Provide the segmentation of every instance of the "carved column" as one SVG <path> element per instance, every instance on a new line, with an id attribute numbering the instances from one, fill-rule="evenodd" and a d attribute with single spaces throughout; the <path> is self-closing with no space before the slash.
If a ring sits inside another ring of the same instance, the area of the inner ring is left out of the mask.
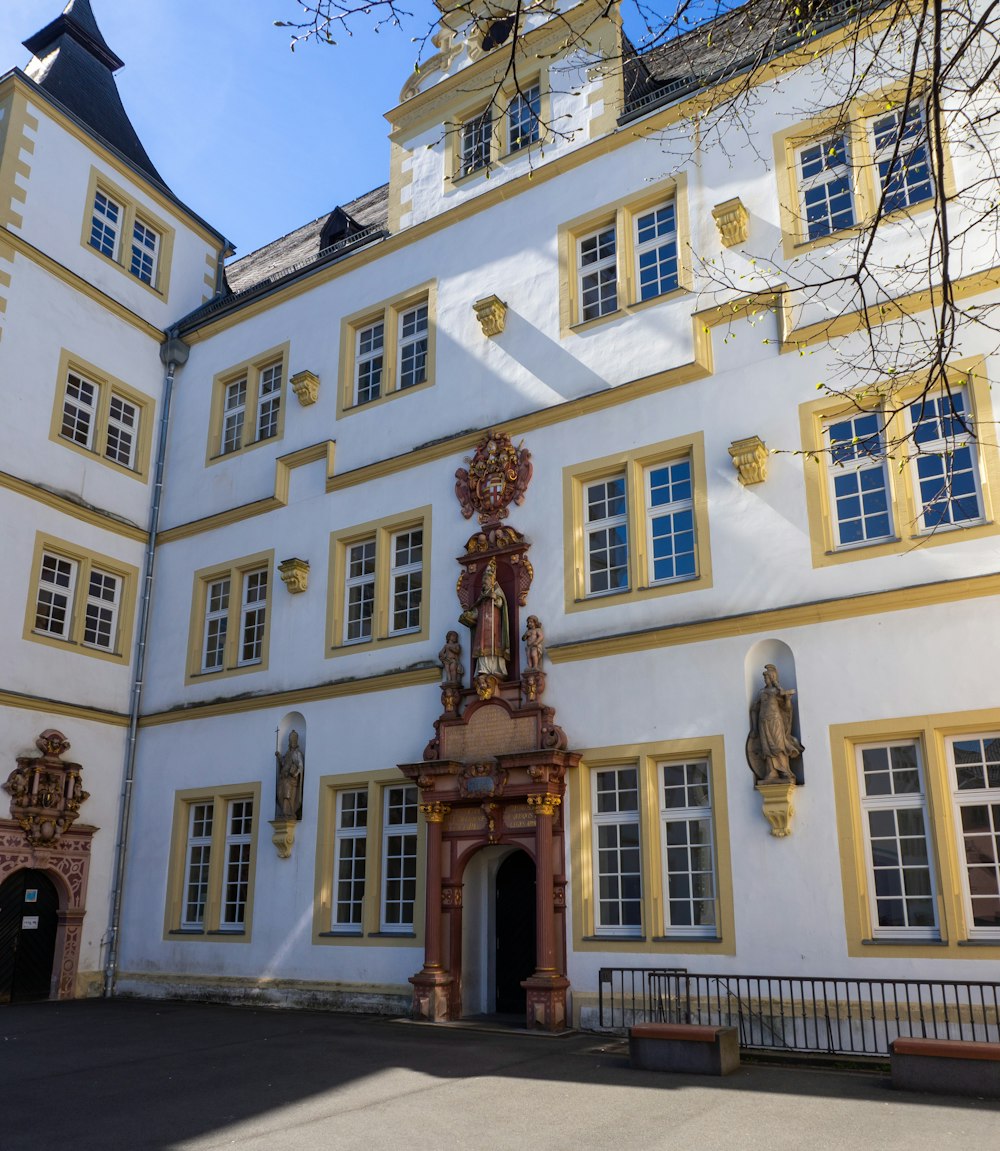
<path id="1" fill-rule="evenodd" d="M 534 809 L 536 830 L 536 899 L 537 935 L 536 972 L 522 984 L 527 992 L 527 1027 L 553 1031 L 564 1029 L 566 1019 L 566 991 L 570 983 L 555 967 L 553 836 L 553 815 L 562 801 L 559 795 L 547 793 L 527 796 L 528 804 Z"/>
<path id="2" fill-rule="evenodd" d="M 422 971 L 409 979 L 414 988 L 412 1016 L 434 1022 L 442 1022 L 450 1019 L 450 998 L 451 974 L 442 967 L 441 959 L 442 951 L 441 931 L 442 921 L 442 875 L 441 858 L 443 821 L 451 809 L 441 802 L 430 802 L 420 805 L 427 824 L 425 918 L 425 959 Z"/>

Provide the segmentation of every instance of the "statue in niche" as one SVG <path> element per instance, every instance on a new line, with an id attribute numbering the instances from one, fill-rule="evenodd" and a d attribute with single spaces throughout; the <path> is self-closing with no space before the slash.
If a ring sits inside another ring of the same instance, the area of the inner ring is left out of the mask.
<path id="1" fill-rule="evenodd" d="M 279 817 L 285 819 L 296 819 L 301 806 L 301 795 L 304 767 L 304 757 L 299 745 L 299 736 L 297 730 L 293 729 L 289 732 L 287 749 L 283 755 L 277 749 L 275 753 L 278 773 L 276 794 Z"/>
<path id="2" fill-rule="evenodd" d="M 475 661 L 475 675 L 492 677 L 502 681 L 507 677 L 507 662 L 510 656 L 509 621 L 507 601 L 497 579 L 496 559 L 491 559 L 484 572 L 480 594 L 475 603 L 460 616 L 460 622 L 473 629 L 473 657 Z"/>
<path id="3" fill-rule="evenodd" d="M 792 733 L 792 699 L 795 690 L 781 688 L 777 667 L 768 663 L 763 670 L 764 685 L 750 708 L 750 731 L 746 746 L 747 761 L 757 780 L 764 783 L 795 782 L 795 777 L 789 763 L 790 759 L 800 757 L 804 749 Z"/>
<path id="4" fill-rule="evenodd" d="M 442 684 L 461 684 L 463 677 L 463 669 L 461 664 L 462 650 L 456 630 L 448 630 L 445 643 L 439 653 L 439 659 L 442 670 Z"/>
<path id="5" fill-rule="evenodd" d="M 525 657 L 526 667 L 530 670 L 539 670 L 544 654 L 544 632 L 538 617 L 534 615 L 529 615 L 526 622 L 526 630 L 522 637 L 525 644 Z"/>

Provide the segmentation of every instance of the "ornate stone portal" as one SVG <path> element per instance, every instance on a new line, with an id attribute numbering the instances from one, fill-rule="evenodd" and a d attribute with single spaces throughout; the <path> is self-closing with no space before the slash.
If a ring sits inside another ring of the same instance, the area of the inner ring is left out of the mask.
<path id="1" fill-rule="evenodd" d="M 565 909 L 566 839 L 562 805 L 567 771 L 577 766 L 580 756 L 567 750 L 567 738 L 555 721 L 554 709 L 541 703 L 546 677 L 541 668 L 544 634 L 536 616 L 524 621 L 525 659 L 520 658 L 520 609 L 525 607 L 534 572 L 527 556 L 530 545 L 516 528 L 501 523 L 511 503 L 522 503 L 531 475 L 530 455 L 523 447 L 515 448 L 505 433 L 489 432 L 480 443 L 467 471 L 459 469 L 456 491 L 466 519 L 477 511 L 482 528 L 467 541 L 457 588 L 461 621 L 470 628 L 467 671 L 470 687 L 463 687 L 462 645 L 456 632 L 449 632 L 442 653 L 442 711 L 421 761 L 398 766 L 418 787 L 427 828 L 425 958 L 422 970 L 413 976 L 413 1016 L 435 1022 L 461 1019 L 463 874 L 474 854 L 488 845 L 507 845 L 524 850 L 536 863 L 536 956 L 534 973 L 525 981 L 527 1026 L 555 1031 L 566 1027 L 567 1001 Z"/>

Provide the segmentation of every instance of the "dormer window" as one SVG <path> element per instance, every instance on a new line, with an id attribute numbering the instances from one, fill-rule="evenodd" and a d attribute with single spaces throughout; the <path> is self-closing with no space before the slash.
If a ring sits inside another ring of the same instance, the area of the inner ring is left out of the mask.
<path id="1" fill-rule="evenodd" d="M 514 16 L 494 20 L 488 27 L 482 38 L 482 51 L 488 52 L 504 44 L 510 36 L 514 23 Z"/>

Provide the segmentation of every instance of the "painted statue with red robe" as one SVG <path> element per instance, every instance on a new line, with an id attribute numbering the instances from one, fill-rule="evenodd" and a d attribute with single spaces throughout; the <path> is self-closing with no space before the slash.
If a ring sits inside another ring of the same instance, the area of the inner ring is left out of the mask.
<path id="1" fill-rule="evenodd" d="M 459 617 L 461 622 L 473 630 L 472 654 L 475 660 L 475 675 L 491 675 L 502 681 L 507 677 L 507 662 L 510 656 L 508 608 L 506 598 L 497 579 L 495 559 L 491 559 L 484 572 L 480 594 L 475 603 Z"/>

